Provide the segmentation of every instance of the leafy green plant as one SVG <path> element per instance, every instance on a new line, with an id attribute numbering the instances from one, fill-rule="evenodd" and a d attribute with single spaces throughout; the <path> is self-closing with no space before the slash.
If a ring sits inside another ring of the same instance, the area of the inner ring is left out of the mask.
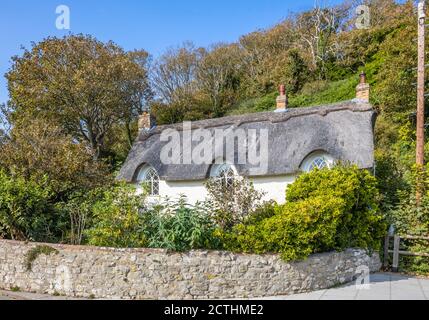
<path id="1" fill-rule="evenodd" d="M 46 245 L 38 245 L 27 252 L 25 256 L 25 263 L 26 269 L 27 271 L 31 271 L 33 262 L 41 255 L 43 254 L 45 255 L 56 254 L 59 252 L 56 249 Z"/>
<path id="2" fill-rule="evenodd" d="M 207 181 L 206 186 L 209 195 L 208 200 L 212 208 L 212 215 L 216 223 L 223 229 L 228 229 L 239 223 L 241 223 L 250 215 L 261 206 L 264 204 L 261 200 L 264 195 L 264 193 L 255 189 L 252 182 L 245 178 L 239 178 L 237 177 L 231 181 L 229 185 L 221 184 L 218 179 L 214 178 Z"/>
<path id="3" fill-rule="evenodd" d="M 411 181 L 409 189 L 397 191 L 398 204 L 387 211 L 387 216 L 389 223 L 393 225 L 396 234 L 403 235 L 423 236 L 426 237 L 429 235 L 429 177 L 427 169 L 424 171 L 413 169 L 411 173 Z M 419 274 L 429 274 L 429 258 L 425 257 L 401 256 L 399 268 L 404 271 Z M 429 253 L 428 240 L 401 240 L 402 245 L 407 251 L 423 253 Z M 422 185 L 420 189 L 427 191 L 422 193 L 420 200 L 417 202 L 416 191 L 417 174 Z"/>
<path id="4" fill-rule="evenodd" d="M 10 175 L 0 169 L 0 238 L 8 238 L 16 240 L 26 240 L 43 241 L 48 239 L 50 235 L 45 231 L 51 229 L 54 224 L 54 212 L 51 203 L 52 192 L 49 187 L 46 177 L 40 180 L 27 179 L 23 177 Z"/>
<path id="5" fill-rule="evenodd" d="M 241 252 L 263 253 L 267 252 L 280 253 L 285 260 L 303 259 L 312 253 L 343 249 L 350 246 L 371 249 L 378 249 L 386 228 L 382 218 L 377 212 L 377 197 L 376 180 L 366 170 L 360 170 L 354 166 L 340 166 L 331 170 L 327 169 L 317 170 L 302 175 L 292 184 L 287 189 L 287 203 L 282 206 L 274 206 L 274 215 L 267 218 L 258 219 L 235 226 L 230 232 L 218 232 L 226 249 Z"/>
<path id="6" fill-rule="evenodd" d="M 75 245 L 80 245 L 85 241 L 86 231 L 89 225 L 91 226 L 93 218 L 93 210 L 94 204 L 103 199 L 103 193 L 107 190 L 99 188 L 88 190 L 79 190 L 70 195 L 66 201 L 55 203 L 56 210 L 63 216 L 68 218 L 68 222 L 63 224 L 64 236 L 68 243 Z"/>
<path id="7" fill-rule="evenodd" d="M 141 247 L 146 244 L 146 240 L 143 234 L 138 231 L 141 213 L 145 210 L 146 193 L 136 195 L 136 191 L 134 187 L 123 184 L 119 184 L 105 191 L 102 196 L 102 199 L 96 202 L 92 208 L 94 219 L 94 226 L 86 232 L 89 244 L 97 246 L 124 247 Z"/>
<path id="8" fill-rule="evenodd" d="M 331 196 L 318 196 L 296 202 L 291 202 L 277 208 L 277 212 L 273 217 L 262 220 L 255 224 L 237 226 L 223 238 L 226 248 L 233 251 L 263 253 L 269 252 L 276 253 L 280 253 L 283 259 L 288 261 L 290 260 L 303 259 L 313 253 L 331 249 L 335 246 L 335 238 L 337 229 L 344 206 L 344 202 Z"/>
<path id="9" fill-rule="evenodd" d="M 352 246 L 364 248 L 379 248 L 379 241 L 384 235 L 386 228 L 383 218 L 378 209 L 379 197 L 376 178 L 366 170 L 360 170 L 357 166 L 339 165 L 332 169 L 315 170 L 311 172 L 301 175 L 294 183 L 289 186 L 286 192 L 286 200 L 292 202 L 303 200 L 316 196 L 330 196 L 344 200 L 344 207 L 340 223 L 338 227 L 336 239 L 337 247 L 344 248 L 348 246 Z"/>
<path id="10" fill-rule="evenodd" d="M 140 226 L 140 232 L 146 236 L 148 247 L 155 248 L 163 248 L 176 251 L 184 251 L 192 249 L 215 249 L 220 247 L 220 242 L 214 235 L 216 226 L 209 214 L 210 208 L 204 203 L 198 203 L 193 206 L 186 203 L 186 198 L 182 197 L 177 201 L 167 201 L 161 205 L 146 212 L 142 216 L 142 220 Z"/>

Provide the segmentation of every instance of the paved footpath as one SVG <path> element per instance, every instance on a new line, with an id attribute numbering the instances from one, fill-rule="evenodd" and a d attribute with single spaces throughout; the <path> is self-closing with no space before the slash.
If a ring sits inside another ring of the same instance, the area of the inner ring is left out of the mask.
<path id="1" fill-rule="evenodd" d="M 378 273 L 370 276 L 370 283 L 369 288 L 365 289 L 364 288 L 358 289 L 355 283 L 352 283 L 335 288 L 311 292 L 309 293 L 284 296 L 268 297 L 263 299 L 278 300 L 406 300 L 410 299 L 415 300 L 429 300 L 429 279 L 418 278 L 389 273 Z M 30 293 L 2 291 L 0 289 L 0 300 L 75 300 L 72 298 Z"/>
<path id="2" fill-rule="evenodd" d="M 419 278 L 403 275 L 391 273 L 378 273 L 370 275 L 370 286 L 366 288 L 356 286 L 355 282 L 338 287 L 324 290 L 314 291 L 309 293 L 286 296 L 269 297 L 264 299 L 287 300 L 429 300 L 429 279 Z"/>

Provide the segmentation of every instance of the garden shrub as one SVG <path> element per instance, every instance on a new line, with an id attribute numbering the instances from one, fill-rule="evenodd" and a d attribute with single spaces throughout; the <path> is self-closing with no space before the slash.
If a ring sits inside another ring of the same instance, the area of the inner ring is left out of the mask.
<path id="1" fill-rule="evenodd" d="M 278 209 L 279 205 L 273 200 L 269 201 L 266 201 L 261 204 L 260 204 L 252 211 L 250 215 L 248 215 L 244 221 L 244 224 L 249 225 L 257 223 L 265 219 L 267 219 L 275 215 L 275 214 Z"/>
<path id="2" fill-rule="evenodd" d="M 140 231 L 145 235 L 148 247 L 155 248 L 162 248 L 177 251 L 184 251 L 194 249 L 215 249 L 220 247 L 219 239 L 214 234 L 216 226 L 209 213 L 211 209 L 207 207 L 207 204 L 201 203 L 197 203 L 194 207 L 186 203 L 186 198 L 182 197 L 177 201 L 172 202 L 167 200 L 166 202 L 149 210 L 142 215 L 141 227 Z"/>
<path id="3" fill-rule="evenodd" d="M 51 232 L 54 227 L 54 212 L 50 201 L 52 194 L 51 190 L 48 185 L 46 177 L 42 178 L 37 181 L 31 178 L 27 179 L 20 176 L 13 176 L 6 173 L 0 169 L 0 238 L 5 238 L 18 240 L 46 241 L 51 240 Z"/>
<path id="4" fill-rule="evenodd" d="M 426 238 L 429 234 L 429 195 L 424 195 L 418 204 L 415 191 L 414 189 L 410 192 L 400 192 L 398 196 L 400 200 L 397 206 L 388 212 L 388 217 L 389 221 L 395 228 L 395 234 L 404 235 L 425 236 Z M 418 274 L 429 274 L 429 257 L 400 256 L 400 262 L 399 267 L 401 270 Z M 401 240 L 401 246 L 408 251 L 422 253 L 429 253 L 428 240 Z"/>
<path id="5" fill-rule="evenodd" d="M 116 247 L 141 247 L 146 245 L 146 240 L 143 234 L 139 231 L 140 215 L 145 206 L 146 192 L 140 195 L 136 195 L 136 191 L 134 187 L 123 184 L 119 184 L 103 192 L 102 199 L 96 202 L 92 208 L 92 212 L 95 221 L 93 227 L 87 231 L 88 241 L 90 245 Z"/>
<path id="6" fill-rule="evenodd" d="M 398 162 L 397 158 L 391 154 L 379 150 L 375 152 L 376 166 L 376 175 L 378 182 L 378 187 L 381 196 L 380 207 L 384 213 L 390 209 L 398 203 L 398 191 L 405 190 L 407 189 L 407 185 L 406 180 Z"/>
<path id="7" fill-rule="evenodd" d="M 92 226 L 93 220 L 93 212 L 94 204 L 98 201 L 102 200 L 104 190 L 101 188 L 94 188 L 96 189 L 84 190 L 79 190 L 69 195 L 65 201 L 56 203 L 55 207 L 58 213 L 62 216 L 64 221 L 61 226 L 63 233 L 63 240 L 70 244 L 79 245 L 85 242 L 86 230 Z"/>
<path id="8" fill-rule="evenodd" d="M 387 218 L 389 223 L 394 226 L 395 234 L 402 235 L 429 236 L 429 191 L 428 166 L 424 171 L 413 168 L 410 173 L 411 177 L 410 185 L 408 189 L 398 191 L 397 196 L 398 202 L 396 206 L 387 211 Z M 400 261 L 399 268 L 403 271 L 419 274 L 429 274 L 429 257 L 400 256 Z M 401 240 L 401 246 L 408 251 L 423 253 L 429 253 L 428 240 Z M 417 173 L 421 184 L 421 199 L 417 202 L 416 191 Z"/>
<path id="9" fill-rule="evenodd" d="M 149 205 L 146 200 L 146 193 L 139 195 L 135 195 L 135 189 L 123 184 L 104 193 L 103 199 L 97 202 L 93 208 L 93 212 L 95 223 L 94 227 L 87 231 L 87 235 L 89 244 L 99 246 L 122 247 L 143 247 L 169 249 L 175 251 L 184 251 L 194 249 L 213 249 L 220 248 L 220 241 L 215 235 L 216 226 L 209 213 L 211 209 L 207 207 L 208 203 L 198 203 L 194 206 L 187 204 L 184 196 L 176 201 L 165 200 L 156 205 Z"/>
<path id="10" fill-rule="evenodd" d="M 235 225 L 241 223 L 255 211 L 265 204 L 261 200 L 264 195 L 264 193 L 255 189 L 253 183 L 247 179 L 242 177 L 237 177 L 231 181 L 231 184 L 227 186 L 215 178 L 210 179 L 205 185 L 209 195 L 208 200 L 212 209 L 212 216 L 216 223 L 223 229 L 230 229 Z"/>
<path id="11" fill-rule="evenodd" d="M 335 238 L 338 225 L 340 221 L 344 206 L 344 201 L 331 196 L 318 196 L 303 200 L 288 203 L 283 206 L 277 207 L 275 215 L 270 218 L 261 220 L 255 224 L 236 226 L 224 239 L 226 248 L 233 251 L 238 251 L 260 253 L 280 253 L 283 259 L 288 261 L 305 258 L 312 253 L 325 251 L 335 247 Z"/>
<path id="12" fill-rule="evenodd" d="M 313 253 L 334 250 L 341 250 L 347 247 L 357 247 L 369 249 L 378 249 L 386 228 L 383 218 L 377 213 L 377 197 L 376 180 L 366 171 L 353 166 L 340 166 L 331 170 L 327 169 L 317 170 L 301 175 L 287 190 L 287 204 L 275 207 L 273 216 L 265 219 L 256 220 L 252 223 L 236 225 L 231 232 L 218 232 L 227 250 L 260 253 L 280 253 L 283 259 L 287 260 L 304 259 Z"/>
<path id="13" fill-rule="evenodd" d="M 344 200 L 330 196 L 315 196 L 302 201 L 287 203 L 279 214 L 265 221 L 263 225 L 264 236 L 269 246 L 270 251 L 278 247 L 283 259 L 288 260 L 303 259 L 312 253 L 328 251 L 335 247 L 335 237 L 344 207 Z"/>
<path id="14" fill-rule="evenodd" d="M 344 248 L 348 246 L 367 248 L 379 248 L 379 241 L 384 235 L 386 228 L 383 218 L 378 212 L 379 193 L 377 189 L 377 180 L 369 171 L 360 169 L 356 166 L 340 165 L 330 169 L 314 170 L 311 172 L 303 174 L 292 184 L 287 188 L 286 199 L 289 203 L 301 200 L 305 200 L 310 197 L 326 195 L 344 200 L 344 208 L 340 224 L 337 231 L 336 242 L 337 248 Z"/>

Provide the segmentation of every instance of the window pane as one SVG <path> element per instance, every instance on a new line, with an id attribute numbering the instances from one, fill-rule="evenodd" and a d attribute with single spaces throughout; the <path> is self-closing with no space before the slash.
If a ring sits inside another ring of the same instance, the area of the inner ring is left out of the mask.
<path id="1" fill-rule="evenodd" d="M 147 168 L 143 168 L 144 173 L 141 182 L 148 187 L 149 194 L 153 196 L 159 195 L 159 177 L 155 169 L 151 167 Z"/>
<path id="2" fill-rule="evenodd" d="M 310 171 L 317 168 L 318 169 L 322 169 L 328 166 L 326 160 L 324 158 L 320 157 L 319 157 L 315 159 L 314 159 L 310 165 L 309 167 L 309 171 Z"/>
<path id="3" fill-rule="evenodd" d="M 234 181 L 235 177 L 235 173 L 232 167 L 228 164 L 222 164 L 217 168 L 216 172 L 215 179 L 220 183 L 222 187 L 227 188 L 229 188 L 233 186 Z"/>

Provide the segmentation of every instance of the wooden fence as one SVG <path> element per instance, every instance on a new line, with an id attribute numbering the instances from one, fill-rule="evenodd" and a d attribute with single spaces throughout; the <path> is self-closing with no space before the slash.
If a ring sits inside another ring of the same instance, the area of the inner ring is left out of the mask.
<path id="1" fill-rule="evenodd" d="M 418 236 L 404 235 L 396 235 L 392 236 L 387 234 L 385 238 L 384 249 L 384 258 L 383 267 L 387 268 L 389 263 L 389 253 L 393 253 L 392 272 L 398 272 L 399 262 L 399 255 L 410 256 L 416 256 L 429 257 L 429 253 L 419 253 L 407 251 L 400 250 L 400 246 L 401 240 L 425 240 L 429 241 L 429 237 Z M 393 250 L 389 250 L 390 241 L 391 238 L 394 238 L 393 245 L 394 243 Z"/>

